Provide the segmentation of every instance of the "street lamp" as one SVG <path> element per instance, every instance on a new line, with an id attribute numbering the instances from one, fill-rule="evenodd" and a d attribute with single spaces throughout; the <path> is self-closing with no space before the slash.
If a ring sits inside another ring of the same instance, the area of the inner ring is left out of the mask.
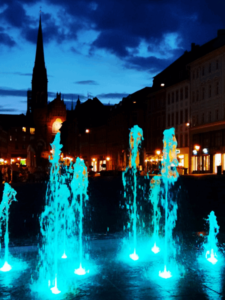
<path id="1" fill-rule="evenodd" d="M 156 150 L 156 154 L 159 156 L 161 154 L 161 150 Z"/>
<path id="2" fill-rule="evenodd" d="M 199 145 L 195 145 L 194 148 L 195 150 L 199 151 L 200 147 Z"/>

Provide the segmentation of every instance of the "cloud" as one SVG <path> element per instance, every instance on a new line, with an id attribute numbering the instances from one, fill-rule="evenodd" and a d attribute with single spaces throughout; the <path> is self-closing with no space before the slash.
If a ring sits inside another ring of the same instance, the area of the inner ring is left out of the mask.
<path id="1" fill-rule="evenodd" d="M 2 74 L 10 74 L 24 76 L 30 76 L 31 78 L 32 74 L 33 73 L 29 73 L 15 72 L 0 72 Z"/>
<path id="2" fill-rule="evenodd" d="M 15 112 L 20 111 L 18 109 L 10 108 L 6 108 L 1 105 L 0 106 L 0 112 Z"/>
<path id="3" fill-rule="evenodd" d="M 92 0 L 46 0 L 47 5 L 53 9 L 51 13 L 42 12 L 43 39 L 45 44 L 55 42 L 59 44 L 66 42 L 71 52 L 78 54 L 80 49 L 77 44 L 79 33 L 93 30 L 98 33 L 94 39 L 88 38 L 85 44 L 89 46 L 89 55 L 97 55 L 99 50 L 104 52 L 103 59 L 110 53 L 116 56 L 125 68 L 132 68 L 138 71 L 159 72 L 179 57 L 181 50 L 190 49 L 191 42 L 202 44 L 215 37 L 217 29 L 225 27 L 224 13 L 225 5 L 224 1 L 218 0 L 191 0 L 187 1 L 167 0 L 139 0 L 137 5 L 137 0 Z M 2 0 L 1 3 L 7 6 L 0 15 L 0 21 L 4 21 L 12 28 L 16 28 L 27 41 L 36 44 L 37 39 L 38 17 L 34 18 L 28 14 L 27 6 L 31 6 L 39 1 L 25 0 Z M 0 28 L 0 44 L 12 47 L 16 45 L 16 41 L 7 32 Z M 144 42 L 147 48 L 143 51 L 142 46 Z M 170 40 L 166 40 L 165 36 L 170 36 Z M 176 40 L 175 36 L 180 38 Z"/>
<path id="4" fill-rule="evenodd" d="M 12 26 L 18 28 L 20 28 L 32 22 L 32 19 L 27 15 L 22 3 L 18 1 L 9 1 L 6 8 L 0 15 L 0 20 L 4 20 L 5 21 Z"/>
<path id="5" fill-rule="evenodd" d="M 98 94 L 96 97 L 100 99 L 102 98 L 105 99 L 121 99 L 128 96 L 130 94 L 124 93 L 101 93 L 103 94 Z"/>
<path id="6" fill-rule="evenodd" d="M 10 48 L 15 46 L 16 44 L 16 42 L 14 40 L 9 34 L 5 33 L 5 31 L 3 27 L 0 27 L 0 44 L 10 47 Z M 1 17 L 0 19 L 1 21 Z"/>
<path id="7" fill-rule="evenodd" d="M 27 93 L 27 90 L 18 90 L 10 88 L 1 88 L 0 86 L 0 96 L 13 96 L 22 97 L 26 97 Z"/>
<path id="8" fill-rule="evenodd" d="M 98 85 L 98 83 L 96 81 L 92 80 L 85 80 L 83 81 L 78 81 L 74 82 L 75 84 L 86 85 Z"/>
<path id="9" fill-rule="evenodd" d="M 27 96 L 27 89 L 25 90 L 26 89 L 21 90 L 4 87 L 0 87 L 0 96 L 24 97 L 25 99 Z M 66 100 L 67 99 L 71 101 L 72 101 L 72 99 L 76 100 L 78 97 L 78 95 L 80 99 L 86 99 L 86 97 L 85 96 L 81 94 L 67 93 L 61 93 L 61 98 Z M 56 98 L 56 92 L 48 92 L 48 97 L 50 101 L 51 101 Z M 26 100 L 21 100 L 21 104 L 23 101 L 25 104 Z"/>
<path id="10" fill-rule="evenodd" d="M 22 76 L 27 76 L 31 77 L 32 75 L 32 73 L 28 73 L 18 72 L 0 72 L 0 74 L 8 74 L 12 75 L 10 74 Z M 55 76 L 49 75 L 46 76 L 50 77 L 54 77 Z"/>
<path id="11" fill-rule="evenodd" d="M 0 107 L 0 112 L 17 112 L 20 110 L 8 108 L 3 108 L 1 109 Z"/>

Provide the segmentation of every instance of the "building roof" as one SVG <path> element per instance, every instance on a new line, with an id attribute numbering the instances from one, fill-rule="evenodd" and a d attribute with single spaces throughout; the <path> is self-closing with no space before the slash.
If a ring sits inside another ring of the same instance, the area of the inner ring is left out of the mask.
<path id="1" fill-rule="evenodd" d="M 29 120 L 24 114 L 16 115 L 5 114 L 1 114 L 0 117 L 0 124 L 4 130 L 8 130 L 9 128 L 16 127 L 26 127 L 30 125 Z"/>
<path id="2" fill-rule="evenodd" d="M 153 90 L 157 90 L 161 88 L 159 84 L 164 83 L 166 87 L 174 84 L 189 78 L 189 71 L 188 64 L 199 58 L 204 56 L 209 53 L 225 45 L 225 30 L 222 29 L 217 31 L 217 37 L 204 44 L 201 46 L 197 45 L 194 43 L 191 44 L 191 51 L 185 51 L 182 56 L 181 56 L 171 64 L 165 69 L 154 77 L 153 84 Z"/>

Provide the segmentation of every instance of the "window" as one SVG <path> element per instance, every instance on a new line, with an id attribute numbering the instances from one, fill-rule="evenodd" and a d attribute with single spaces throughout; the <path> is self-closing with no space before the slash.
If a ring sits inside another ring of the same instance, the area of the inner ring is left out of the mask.
<path id="1" fill-rule="evenodd" d="M 220 61 L 216 60 L 216 70 L 218 70 L 219 62 Z"/>
<path id="2" fill-rule="evenodd" d="M 217 131 L 215 134 L 215 146 L 221 146 L 222 144 L 222 132 L 221 131 Z"/>
<path id="3" fill-rule="evenodd" d="M 172 92 L 172 103 L 174 103 L 174 92 Z"/>
<path id="4" fill-rule="evenodd" d="M 30 128 L 30 134 L 33 134 L 31 135 L 35 134 L 35 128 Z"/>
<path id="5" fill-rule="evenodd" d="M 195 101 L 195 92 L 192 92 L 192 103 L 196 102 Z"/>
<path id="6" fill-rule="evenodd" d="M 185 90 L 185 99 L 189 98 L 188 97 L 188 87 L 186 85 Z"/>
<path id="7" fill-rule="evenodd" d="M 188 109 L 185 109 L 185 123 L 188 123 Z"/>
<path id="8" fill-rule="evenodd" d="M 195 116 L 192 116 L 192 126 L 193 126 L 197 125 L 195 123 Z"/>
<path id="9" fill-rule="evenodd" d="M 196 125 L 198 125 L 198 114 L 196 117 Z"/>
<path id="10" fill-rule="evenodd" d="M 178 90 L 176 90 L 176 102 L 178 102 L 179 98 Z"/>
<path id="11" fill-rule="evenodd" d="M 168 114 L 168 127 L 170 127 L 170 114 Z"/>
<path id="12" fill-rule="evenodd" d="M 174 126 L 174 113 L 172 113 L 172 116 L 171 125 Z"/>
<path id="13" fill-rule="evenodd" d="M 168 106 L 170 103 L 170 94 L 168 94 Z"/>
<path id="14" fill-rule="evenodd" d="M 200 77 L 199 76 L 199 70 L 197 68 L 196 78 Z"/>
<path id="15" fill-rule="evenodd" d="M 193 71 L 192 78 L 195 79 L 195 71 Z"/>
<path id="16" fill-rule="evenodd" d="M 179 115 L 177 110 L 176 115 L 176 125 L 178 125 L 179 121 Z"/>
<path id="17" fill-rule="evenodd" d="M 181 88 L 180 91 L 180 100 L 183 100 L 183 88 Z"/>
<path id="18" fill-rule="evenodd" d="M 185 147 L 188 147 L 188 134 L 185 134 Z"/>
<path id="19" fill-rule="evenodd" d="M 15 149 L 18 150 L 19 149 L 18 144 L 15 144 Z"/>
<path id="20" fill-rule="evenodd" d="M 219 118 L 219 110 L 217 109 L 215 113 L 216 117 L 216 120 L 220 119 Z"/>
<path id="21" fill-rule="evenodd" d="M 10 134 L 9 140 L 12 141 L 12 136 Z"/>
<path id="22" fill-rule="evenodd" d="M 210 74 L 211 72 L 211 63 L 209 63 L 209 70 L 208 68 Z"/>
<path id="23" fill-rule="evenodd" d="M 202 75 L 203 77 L 205 73 L 204 66 L 202 68 Z"/>
<path id="24" fill-rule="evenodd" d="M 199 101 L 199 90 L 197 90 L 196 93 L 196 102 Z"/>
<path id="25" fill-rule="evenodd" d="M 183 147 L 183 135 L 181 133 L 180 138 L 180 147 Z"/>
<path id="26" fill-rule="evenodd" d="M 183 122 L 183 111 L 180 111 L 180 124 L 184 123 Z"/>
<path id="27" fill-rule="evenodd" d="M 202 100 L 206 99 L 205 98 L 205 88 L 203 86 L 202 91 Z"/>
<path id="28" fill-rule="evenodd" d="M 209 112 L 208 115 L 208 121 L 211 122 L 211 112 Z"/>
<path id="29" fill-rule="evenodd" d="M 19 138 L 15 137 L 15 141 L 19 140 L 17 139 Z"/>
<path id="30" fill-rule="evenodd" d="M 15 132 L 17 132 L 17 128 L 15 128 Z"/>
<path id="31" fill-rule="evenodd" d="M 209 97 L 211 97 L 211 85 L 209 85 Z"/>
<path id="32" fill-rule="evenodd" d="M 26 136 L 23 136 L 22 139 L 24 141 L 26 141 Z"/>
<path id="33" fill-rule="evenodd" d="M 219 93 L 219 82 L 216 82 L 216 95 L 220 94 Z"/>
<path id="34" fill-rule="evenodd" d="M 202 115 L 202 123 L 204 123 L 204 112 Z"/>
<path id="35" fill-rule="evenodd" d="M 22 127 L 22 131 L 25 132 L 26 132 L 26 127 Z"/>

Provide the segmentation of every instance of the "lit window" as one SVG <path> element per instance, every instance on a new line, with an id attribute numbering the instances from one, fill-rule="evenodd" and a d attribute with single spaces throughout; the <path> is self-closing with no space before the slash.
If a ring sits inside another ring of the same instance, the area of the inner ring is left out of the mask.
<path id="1" fill-rule="evenodd" d="M 22 127 L 22 131 L 25 132 L 26 132 L 26 127 Z"/>
<path id="2" fill-rule="evenodd" d="M 30 128 L 30 134 L 35 134 L 35 128 Z"/>
<path id="3" fill-rule="evenodd" d="M 62 122 L 60 118 L 57 118 L 53 124 L 52 127 L 52 133 L 56 133 L 59 132 L 60 129 L 62 125 Z"/>
<path id="4" fill-rule="evenodd" d="M 11 141 L 12 141 L 12 137 L 11 134 L 9 138 L 10 140 Z"/>

